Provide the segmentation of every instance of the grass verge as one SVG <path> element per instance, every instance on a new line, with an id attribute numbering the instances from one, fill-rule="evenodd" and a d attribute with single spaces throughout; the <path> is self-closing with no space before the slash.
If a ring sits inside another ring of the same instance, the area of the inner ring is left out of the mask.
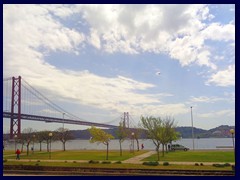
<path id="1" fill-rule="evenodd" d="M 165 161 L 172 162 L 170 161 L 181 162 L 234 162 L 234 153 L 230 151 L 174 151 L 176 152 L 171 152 L 165 153 L 165 155 L 163 158 L 160 154 L 160 161 Z M 157 154 L 154 154 L 150 156 L 142 160 L 145 161 L 156 161 L 157 159 Z"/>

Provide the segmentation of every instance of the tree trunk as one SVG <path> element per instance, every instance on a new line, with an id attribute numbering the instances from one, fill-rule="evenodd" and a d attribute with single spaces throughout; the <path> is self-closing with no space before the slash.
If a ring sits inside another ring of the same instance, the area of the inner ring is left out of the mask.
<path id="1" fill-rule="evenodd" d="M 120 146 L 120 156 L 122 156 L 122 149 L 121 140 L 119 140 Z"/>
<path id="2" fill-rule="evenodd" d="M 47 152 L 49 152 L 49 142 L 47 140 Z"/>
<path id="3" fill-rule="evenodd" d="M 27 157 L 29 154 L 29 142 L 27 145 Z"/>
<path id="4" fill-rule="evenodd" d="M 65 146 L 65 143 L 67 142 L 63 141 L 63 151 L 67 150 L 66 149 Z"/>
<path id="5" fill-rule="evenodd" d="M 168 153 L 167 144 L 165 144 L 165 149 L 166 153 Z"/>
<path id="6" fill-rule="evenodd" d="M 23 152 L 23 147 L 24 143 L 22 143 L 21 152 Z"/>
<path id="7" fill-rule="evenodd" d="M 107 142 L 107 153 L 106 160 L 108 160 L 108 146 L 109 144 Z"/>
<path id="8" fill-rule="evenodd" d="M 138 152 L 139 150 L 139 142 L 137 138 L 136 137 L 137 146 Z"/>
<path id="9" fill-rule="evenodd" d="M 160 160 L 160 156 L 159 149 L 158 147 L 157 150 L 158 162 Z"/>
<path id="10" fill-rule="evenodd" d="M 40 151 L 42 151 L 42 144 L 43 143 L 39 142 L 40 146 Z"/>
<path id="11" fill-rule="evenodd" d="M 164 144 L 162 144 L 162 157 L 164 157 Z"/>

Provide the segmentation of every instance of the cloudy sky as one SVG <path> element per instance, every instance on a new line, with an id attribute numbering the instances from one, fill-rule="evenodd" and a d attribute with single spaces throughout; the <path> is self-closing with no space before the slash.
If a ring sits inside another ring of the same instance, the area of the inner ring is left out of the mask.
<path id="1" fill-rule="evenodd" d="M 107 122 L 119 118 L 123 112 L 129 112 L 132 118 L 137 122 L 140 116 L 173 116 L 178 126 L 191 126 L 191 105 L 193 109 L 194 127 L 209 129 L 221 125 L 235 125 L 235 6 L 229 4 L 219 5 L 187 4 L 175 5 L 81 5 L 51 5 L 3 5 L 3 78 L 21 75 L 23 79 L 40 91 L 64 109 L 86 120 L 97 122 Z M 55 128 L 60 125 L 29 122 L 23 122 L 23 128 L 30 127 L 37 129 Z M 4 120 L 4 131 L 9 130 L 9 120 Z M 68 125 L 68 129 L 79 129 L 80 127 Z"/>

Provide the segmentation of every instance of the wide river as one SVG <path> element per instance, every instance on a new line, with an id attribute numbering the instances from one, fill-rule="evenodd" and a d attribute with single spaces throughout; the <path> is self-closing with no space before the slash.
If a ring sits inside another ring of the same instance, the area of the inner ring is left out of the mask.
<path id="1" fill-rule="evenodd" d="M 233 143 L 232 138 L 201 138 L 199 139 L 194 139 L 194 145 L 195 149 L 219 149 L 219 147 L 232 147 Z M 106 149 L 106 146 L 100 143 L 90 143 L 89 140 L 85 140 L 75 139 L 76 140 L 67 141 L 66 144 L 66 150 L 80 150 L 86 149 L 91 150 L 98 149 L 98 150 L 102 149 Z M 152 141 L 153 140 L 145 139 L 140 139 L 139 141 L 139 145 L 144 144 L 144 149 L 151 150 L 155 150 L 155 146 Z M 180 140 L 173 142 L 173 144 L 177 144 L 175 143 L 181 144 L 191 149 L 193 149 L 193 140 L 191 139 L 180 139 Z M 119 141 L 116 139 L 110 141 L 109 148 L 111 150 L 118 150 L 119 148 Z M 61 150 L 63 146 L 61 142 L 57 141 L 51 143 L 51 148 L 55 150 Z M 131 140 L 125 140 L 122 144 L 122 148 L 126 150 L 130 149 Z M 6 144 L 5 142 L 5 149 L 8 150 L 12 149 L 12 151 L 15 147 L 15 143 L 11 141 L 11 143 L 7 142 Z M 37 150 L 39 149 L 39 143 L 35 142 L 34 145 L 34 149 Z M 46 144 L 42 142 L 42 150 L 46 149 Z M 17 148 L 21 148 L 21 144 L 16 144 Z M 134 141 L 134 147 L 136 150 L 136 141 Z M 31 143 L 30 148 L 33 147 L 33 143 Z M 26 149 L 26 146 L 24 146 L 24 149 Z"/>

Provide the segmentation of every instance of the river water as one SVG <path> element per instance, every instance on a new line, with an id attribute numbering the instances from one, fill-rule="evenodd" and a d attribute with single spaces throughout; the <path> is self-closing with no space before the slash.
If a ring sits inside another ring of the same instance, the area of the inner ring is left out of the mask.
<path id="1" fill-rule="evenodd" d="M 218 149 L 218 146 L 225 147 L 233 146 L 233 143 L 232 138 L 202 138 L 198 139 L 194 139 L 194 149 L 200 149 L 198 150 L 205 149 Z M 66 144 L 66 150 L 81 150 L 85 149 L 90 150 L 97 150 L 106 149 L 106 146 L 100 143 L 90 143 L 89 140 L 85 140 L 75 139 L 76 140 L 67 141 Z M 139 141 L 139 145 L 144 144 L 144 149 L 151 150 L 155 150 L 155 146 L 152 141 L 153 140 L 145 139 L 140 139 Z M 193 140 L 191 139 L 181 139 L 173 142 L 173 145 L 177 143 L 185 146 L 191 149 L 193 149 Z M 116 138 L 115 140 L 111 140 L 109 144 L 109 149 L 112 150 L 118 150 L 119 148 L 119 142 Z M 51 149 L 57 150 L 61 150 L 63 146 L 62 145 L 61 141 L 56 141 L 51 143 Z M 130 145 L 132 141 L 130 140 L 125 140 L 122 144 L 122 148 L 126 150 L 129 150 L 131 145 Z M 15 147 L 15 143 L 13 142 L 5 142 L 5 149 L 8 150 L 13 150 Z M 31 143 L 30 148 L 34 146 L 34 149 L 37 150 L 39 149 L 39 143 L 34 142 L 36 143 Z M 42 150 L 46 149 L 46 144 L 42 142 Z M 16 144 L 17 149 L 18 148 L 22 148 L 20 144 Z M 137 145 L 136 141 L 134 141 L 134 146 L 135 150 Z M 24 146 L 24 149 L 26 149 L 26 146 Z"/>

